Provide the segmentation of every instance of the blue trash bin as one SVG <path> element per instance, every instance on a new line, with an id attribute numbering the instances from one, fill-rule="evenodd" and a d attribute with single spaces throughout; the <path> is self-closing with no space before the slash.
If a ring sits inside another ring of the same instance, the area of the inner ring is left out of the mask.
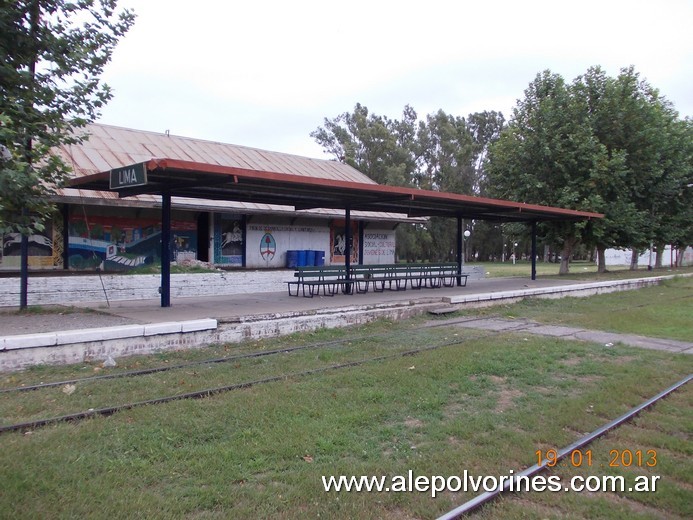
<path id="1" fill-rule="evenodd" d="M 306 266 L 314 266 L 315 264 L 315 251 L 311 250 L 307 250 L 305 251 L 306 255 Z"/>
<path id="2" fill-rule="evenodd" d="M 296 250 L 287 250 L 286 255 L 286 267 L 289 268 L 296 268 L 298 265 L 298 251 Z"/>
<path id="3" fill-rule="evenodd" d="M 306 251 L 304 250 L 298 250 L 296 251 L 297 255 L 297 264 L 296 262 L 297 267 L 303 267 L 307 265 L 306 261 L 307 261 Z"/>
<path id="4" fill-rule="evenodd" d="M 325 252 L 323 251 L 316 251 L 318 250 L 314 251 L 315 257 L 315 261 L 314 265 L 317 266 L 324 266 L 325 264 Z"/>

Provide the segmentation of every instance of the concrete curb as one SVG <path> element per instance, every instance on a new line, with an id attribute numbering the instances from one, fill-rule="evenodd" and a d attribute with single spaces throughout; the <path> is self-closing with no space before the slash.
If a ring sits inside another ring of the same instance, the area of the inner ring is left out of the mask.
<path id="1" fill-rule="evenodd" d="M 448 304 L 465 306 L 464 305 L 484 304 L 513 303 L 527 297 L 560 298 L 568 296 L 581 297 L 626 290 L 632 290 L 659 284 L 663 281 L 671 279 L 681 275 L 666 275 L 664 276 L 610 281 L 548 287 L 542 288 L 532 288 L 510 291 L 504 291 L 473 295 L 448 297 L 444 299 Z"/>
<path id="2" fill-rule="evenodd" d="M 164 322 L 46 333 L 0 337 L 0 371 L 19 370 L 35 364 L 64 364 L 103 360 L 110 356 L 115 358 L 171 350 L 197 348 L 217 343 L 236 343 L 249 339 L 258 339 L 314 330 L 364 324 L 377 319 L 405 319 L 440 307 L 444 304 L 463 306 L 483 306 L 514 302 L 527 297 L 558 298 L 569 296 L 583 296 L 638 288 L 658 284 L 677 275 L 646 278 L 494 292 L 450 297 L 434 295 L 390 302 L 340 306 L 298 311 L 268 313 L 217 319 L 200 319 L 177 322 Z"/>

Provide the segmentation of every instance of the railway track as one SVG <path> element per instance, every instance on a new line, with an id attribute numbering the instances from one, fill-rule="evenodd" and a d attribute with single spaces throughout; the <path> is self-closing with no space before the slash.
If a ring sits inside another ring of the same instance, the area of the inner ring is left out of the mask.
<path id="1" fill-rule="evenodd" d="M 331 371 L 361 366 L 370 363 L 381 362 L 401 357 L 414 356 L 421 353 L 488 337 L 498 334 L 496 332 L 467 335 L 463 338 L 455 334 L 453 339 L 447 340 L 431 345 L 415 348 L 393 347 L 394 352 L 368 357 L 346 360 L 342 362 L 253 379 L 186 392 L 167 395 L 144 400 L 105 406 L 48 417 L 33 419 L 10 424 L 0 425 L 0 434 L 15 431 L 31 430 L 45 426 L 62 422 L 73 422 L 99 416 L 108 416 L 118 412 L 142 406 L 155 405 L 186 399 L 199 399 L 219 394 L 288 379 L 305 377 Z M 207 365 L 235 362 L 285 354 L 291 354 L 312 349 L 331 349 L 356 344 L 360 341 L 383 339 L 388 336 L 389 341 L 393 343 L 392 335 L 381 334 L 346 338 L 344 339 L 259 352 L 255 352 L 182 364 L 83 378 L 66 379 L 59 381 L 7 388 L 0 391 L 6 394 L 38 391 L 70 385 L 98 384 L 109 380 L 125 378 L 132 379 L 164 372 L 174 372 Z M 409 330 L 405 336 L 395 337 L 394 341 L 406 339 L 410 342 L 415 339 L 415 333 Z"/>
<path id="2" fill-rule="evenodd" d="M 545 458 L 540 462 L 520 472 L 513 473 L 512 478 L 507 480 L 501 489 L 485 492 L 440 516 L 436 520 L 453 520 L 473 512 L 497 498 L 502 494 L 512 490 L 523 479 L 537 475 L 547 468 L 549 463 L 553 465 L 570 456 L 575 452 L 584 448 L 603 436 L 631 420 L 642 412 L 693 380 L 693 375 L 689 375 L 673 385 L 628 411 L 628 412 L 579 439 L 573 443 L 557 451 L 550 461 Z"/>

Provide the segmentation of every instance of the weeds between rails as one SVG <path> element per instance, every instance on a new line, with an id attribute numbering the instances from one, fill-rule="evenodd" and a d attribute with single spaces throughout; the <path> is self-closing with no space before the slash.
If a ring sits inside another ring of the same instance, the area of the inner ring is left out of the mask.
<path id="1" fill-rule="evenodd" d="M 340 339 L 263 351 L 247 353 L 208 359 L 173 365 L 162 366 L 80 378 L 74 378 L 57 381 L 0 389 L 0 394 L 24 392 L 44 389 L 72 384 L 76 384 L 122 378 L 135 377 L 189 368 L 211 364 L 218 364 L 248 359 L 264 357 L 313 349 L 329 348 L 361 341 L 382 338 L 392 339 L 396 341 L 402 337 L 410 337 L 412 331 L 408 330 L 400 336 L 395 335 L 391 332 L 358 336 Z"/>
<path id="2" fill-rule="evenodd" d="M 0 389 L 0 394 L 17 392 L 30 391 L 66 385 L 121 378 L 141 376 L 211 364 L 223 363 L 252 358 L 256 358 L 284 353 L 289 353 L 314 348 L 322 348 L 345 343 L 352 340 L 337 340 L 293 347 L 288 347 L 266 351 L 256 352 L 203 360 L 181 364 L 143 369 L 103 375 L 71 379 L 53 382 L 36 384 L 32 385 Z M 365 337 L 355 339 L 365 339 Z"/>
<path id="3" fill-rule="evenodd" d="M 60 416 L 33 420 L 9 425 L 0 426 L 0 434 L 13 431 L 29 430 L 61 422 L 73 422 L 98 416 L 108 416 L 118 412 L 142 406 L 161 404 L 186 399 L 197 399 L 267 383 L 280 381 L 292 378 L 303 377 L 323 373 L 329 371 L 360 366 L 368 363 L 385 361 L 402 357 L 413 356 L 425 352 L 449 346 L 462 344 L 466 342 L 498 335 L 502 332 L 491 332 L 463 338 L 457 338 L 437 344 L 390 354 L 361 359 L 298 372 L 286 373 L 270 377 L 180 394 L 172 395 L 146 400 L 88 410 Z M 287 351 L 285 349 L 272 352 L 278 353 Z M 354 339 L 345 339 L 343 343 Z M 300 350 L 296 347 L 293 351 Z M 372 339 L 373 335 L 367 338 Z"/>

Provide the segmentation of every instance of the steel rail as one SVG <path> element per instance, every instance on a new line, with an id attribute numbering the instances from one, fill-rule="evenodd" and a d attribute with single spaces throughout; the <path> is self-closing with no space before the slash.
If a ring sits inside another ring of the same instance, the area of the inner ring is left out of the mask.
<path id="1" fill-rule="evenodd" d="M 68 384 L 86 383 L 97 381 L 140 376 L 210 364 L 215 364 L 251 358 L 256 358 L 316 348 L 327 348 L 346 343 L 382 337 L 393 337 L 392 333 L 383 333 L 379 334 L 358 336 L 292 347 L 287 347 L 265 351 L 252 352 L 230 356 L 200 360 L 182 364 L 163 366 L 88 377 L 69 379 L 58 381 L 0 389 L 0 394 L 18 392 L 31 391 L 60 386 Z"/>
<path id="2" fill-rule="evenodd" d="M 383 333 L 374 335 L 362 336 L 312 344 L 271 350 L 203 360 L 182 364 L 121 372 L 112 374 L 70 379 L 59 381 L 7 388 L 0 388 L 0 394 L 7 393 L 30 391 L 72 384 L 129 377 L 133 377 L 187 368 L 208 364 L 222 363 L 242 359 L 262 357 L 283 353 L 289 353 L 306 349 L 327 347 L 345 342 L 386 336 L 390 337 L 392 335 Z M 454 325 L 468 321 L 474 321 L 484 318 L 474 317 L 462 317 L 438 321 L 438 323 L 428 323 L 422 327 L 427 328 L 434 328 Z M 524 329 L 519 324 L 517 328 L 509 328 L 499 332 L 512 332 Z M 634 306 L 641 307 L 653 305 L 651 302 Z M 687 299 L 693 296 L 685 296 L 674 299 Z M 627 310 L 626 308 L 615 310 Z"/>
<path id="3" fill-rule="evenodd" d="M 0 434 L 14 431 L 29 430 L 57 423 L 78 421 L 98 416 L 109 416 L 117 412 L 144 406 L 162 404 L 179 400 L 204 398 L 219 394 L 263 384 L 312 375 L 335 370 L 354 367 L 376 362 L 416 355 L 420 353 L 487 337 L 494 334 L 481 334 L 481 335 L 459 338 L 442 343 L 396 353 L 357 360 L 287 374 L 283 374 L 275 376 L 196 391 L 118 405 L 89 410 L 53 417 L 0 426 Z"/>
<path id="4" fill-rule="evenodd" d="M 686 384 L 693 379 L 693 375 L 689 375 L 683 379 L 614 420 L 588 434 L 566 447 L 557 452 L 556 462 L 562 460 L 574 451 L 582 448 L 612 430 L 633 418 L 641 412 Z M 536 464 L 519 473 L 514 474 L 507 479 L 501 489 L 485 492 L 441 516 L 436 520 L 452 520 L 471 512 L 499 496 L 500 494 L 509 490 L 512 484 L 519 483 L 521 478 L 534 476 L 545 469 L 548 459 L 543 459 L 540 464 Z"/>
<path id="5" fill-rule="evenodd" d="M 23 386 L 0 389 L 0 394 L 16 392 L 30 391 L 59 386 L 96 381 L 146 375 L 208 364 L 224 363 L 241 359 L 255 358 L 315 348 L 319 348 L 328 347 L 349 341 L 356 341 L 359 339 L 368 339 L 374 336 L 365 336 L 355 339 L 332 340 L 333 341 L 262 351 L 217 358 L 208 359 L 181 364 L 128 371 L 110 374 L 80 378 Z"/>

